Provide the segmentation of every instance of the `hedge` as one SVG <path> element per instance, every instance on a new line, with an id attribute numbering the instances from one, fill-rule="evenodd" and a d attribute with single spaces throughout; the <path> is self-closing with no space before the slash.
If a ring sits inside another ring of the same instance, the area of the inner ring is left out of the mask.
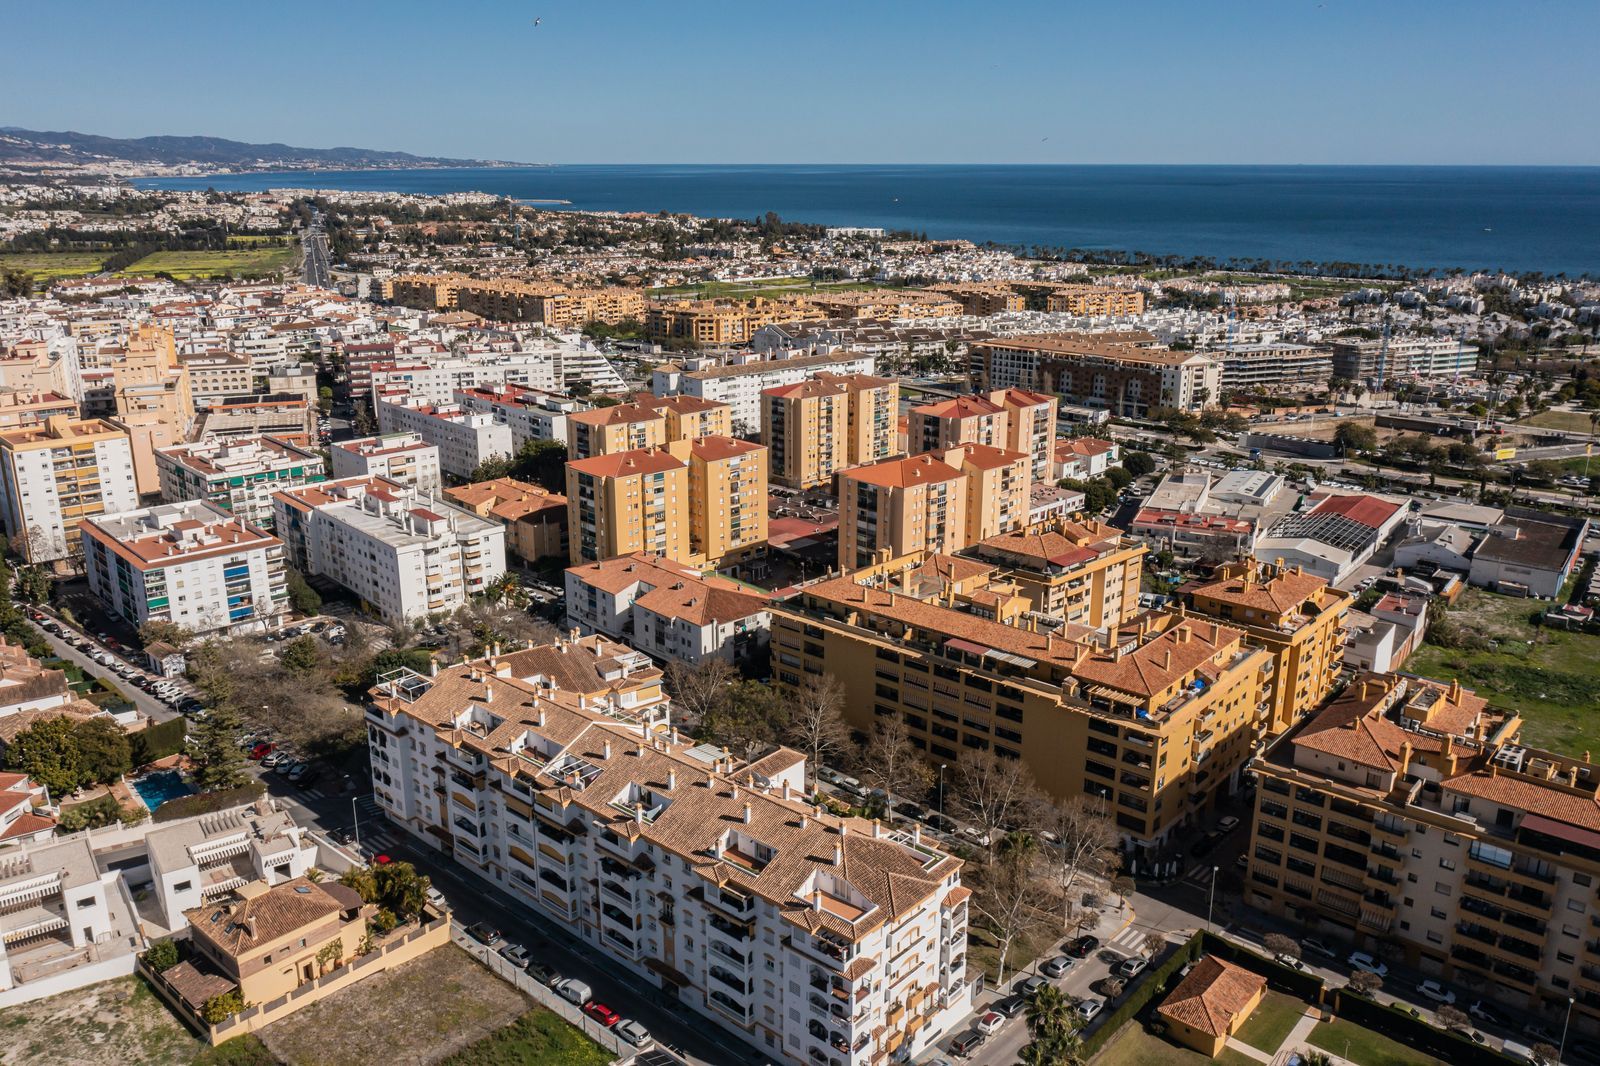
<path id="1" fill-rule="evenodd" d="M 1521 1060 L 1475 1042 L 1466 1034 L 1438 1027 L 1395 1006 L 1383 1004 L 1342 988 L 1334 993 L 1334 1011 L 1340 1016 L 1454 1066 L 1500 1066 Z"/>
<path id="2" fill-rule="evenodd" d="M 1201 938 L 1197 934 L 1175 949 L 1170 956 L 1139 979 L 1124 1001 L 1102 1021 L 1095 1033 L 1083 1041 L 1083 1058 L 1087 1060 L 1097 1053 L 1108 1041 L 1118 1035 L 1126 1023 L 1145 1008 L 1151 1000 L 1164 992 L 1169 981 L 1176 972 L 1200 957 Z"/>
<path id="3" fill-rule="evenodd" d="M 1215 955 L 1225 960 L 1242 966 L 1266 978 L 1270 986 L 1316 1005 L 1322 1002 L 1326 982 L 1313 972 L 1299 970 L 1284 965 L 1273 959 L 1209 932 L 1203 930 L 1199 935 L 1204 953 Z"/>
<path id="4" fill-rule="evenodd" d="M 181 797 L 162 803 L 153 814 L 153 821 L 162 822 L 225 810 L 252 802 L 265 792 L 265 786 L 259 780 L 236 788 Z"/>
<path id="5" fill-rule="evenodd" d="M 146 729 L 129 735 L 134 766 L 141 766 L 184 750 L 187 721 L 184 717 L 179 716 L 165 722 L 150 725 Z"/>

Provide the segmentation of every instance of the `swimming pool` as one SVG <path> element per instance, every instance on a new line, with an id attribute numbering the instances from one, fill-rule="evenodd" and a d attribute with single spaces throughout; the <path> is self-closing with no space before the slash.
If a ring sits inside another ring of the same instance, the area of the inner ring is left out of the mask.
<path id="1" fill-rule="evenodd" d="M 149 810 L 153 812 L 162 804 L 169 800 L 194 793 L 194 789 L 184 782 L 180 774 L 170 770 L 150 774 L 131 782 L 133 788 L 140 796 Z"/>

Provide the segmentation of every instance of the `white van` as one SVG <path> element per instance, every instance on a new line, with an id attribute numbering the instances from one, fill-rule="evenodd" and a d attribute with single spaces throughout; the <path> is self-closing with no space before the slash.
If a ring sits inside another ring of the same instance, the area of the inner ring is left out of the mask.
<path id="1" fill-rule="evenodd" d="M 555 983 L 552 987 L 560 996 L 575 1005 L 581 1007 L 593 998 L 592 989 L 585 983 L 575 978 L 567 978 Z"/>

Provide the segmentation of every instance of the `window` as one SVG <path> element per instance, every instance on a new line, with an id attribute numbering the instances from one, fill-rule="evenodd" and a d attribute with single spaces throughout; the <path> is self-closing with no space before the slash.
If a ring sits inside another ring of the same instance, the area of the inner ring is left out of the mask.
<path id="1" fill-rule="evenodd" d="M 1442 934 L 1436 931 L 1430 931 L 1426 934 L 1428 942 L 1435 944 L 1442 944 Z"/>
<path id="2" fill-rule="evenodd" d="M 1587 874 L 1574 872 L 1572 876 L 1574 884 L 1586 887 L 1591 885 L 1592 881 L 1591 876 Z"/>
<path id="3" fill-rule="evenodd" d="M 78 909 L 87 909 L 91 908 L 95 905 L 95 901 L 93 897 L 87 897 L 77 900 L 76 905 Z"/>
<path id="4" fill-rule="evenodd" d="M 1456 869 L 1454 860 L 1449 858 L 1441 858 L 1439 861 L 1439 866 L 1444 869 L 1448 870 L 1452 870 Z"/>
<path id="5" fill-rule="evenodd" d="M 1435 893 L 1448 897 L 1452 895 L 1452 886 L 1443 882 L 1437 882 L 1435 886 Z"/>
<path id="6" fill-rule="evenodd" d="M 192 890 L 192 883 L 189 881 L 184 881 L 175 884 L 172 889 L 176 892 L 186 892 Z"/>
<path id="7" fill-rule="evenodd" d="M 1445 919 L 1447 916 L 1446 912 L 1441 908 L 1433 907 L 1430 910 L 1431 917 L 1435 919 Z"/>
<path id="8" fill-rule="evenodd" d="M 1568 899 L 1566 902 L 1567 909 L 1574 912 L 1581 913 L 1585 912 L 1586 906 L 1581 900 L 1575 899 Z"/>

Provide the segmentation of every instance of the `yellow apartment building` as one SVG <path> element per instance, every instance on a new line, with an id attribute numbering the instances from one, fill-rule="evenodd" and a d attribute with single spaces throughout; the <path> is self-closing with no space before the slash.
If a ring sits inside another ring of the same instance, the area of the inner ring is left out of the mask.
<path id="1" fill-rule="evenodd" d="M 961 547 L 976 543 L 990 537 L 1027 525 L 1032 484 L 1029 457 L 1023 453 L 974 443 L 931 453 L 936 459 L 961 472 L 967 481 L 964 530 Z"/>
<path id="2" fill-rule="evenodd" d="M 447 500 L 479 517 L 499 522 L 506 527 L 506 549 L 513 556 L 530 565 L 546 558 L 566 559 L 569 554 L 567 534 L 568 502 L 565 496 L 549 492 L 537 485 L 506 477 L 445 489 L 443 495 Z"/>
<path id="3" fill-rule="evenodd" d="M 839 472 L 839 560 L 842 571 L 919 553 L 951 554 L 966 544 L 968 479 L 961 470 L 926 454 L 855 467 Z"/>
<path id="4" fill-rule="evenodd" d="M 803 586 L 790 598 L 774 605 L 771 634 L 774 669 L 781 684 L 798 685 L 806 675 L 830 675 L 844 684 L 846 714 L 852 728 L 866 732 L 880 718 L 899 718 L 929 760 L 948 766 L 972 749 L 1024 760 L 1045 791 L 1059 800 L 1085 795 L 1103 800 L 1126 841 L 1145 846 L 1163 845 L 1198 820 L 1218 796 L 1236 789 L 1270 698 L 1271 654 L 1245 645 L 1241 631 L 1181 613 L 1147 614 L 1102 634 L 1078 625 L 1040 632 L 1009 608 L 1002 615 L 984 617 L 982 606 L 1022 599 L 987 566 L 969 559 L 899 560 Z"/>
<path id="5" fill-rule="evenodd" d="M 568 455 L 570 459 L 581 459 L 639 449 L 656 447 L 667 443 L 667 418 L 660 410 L 634 403 L 627 403 L 572 413 L 566 418 Z"/>
<path id="6" fill-rule="evenodd" d="M 160 486 L 155 450 L 187 442 L 197 419 L 187 367 L 179 360 L 171 330 L 142 324 L 130 335 L 124 351 L 111 363 L 118 424 L 126 428 L 133 452 L 135 477 L 140 494 L 159 492 Z"/>
<path id="7" fill-rule="evenodd" d="M 761 439 L 770 451 L 771 475 L 774 483 L 796 489 L 829 486 L 836 472 L 849 465 L 850 392 L 842 385 L 814 378 L 792 384 L 769 388 L 761 392 Z"/>
<path id="8" fill-rule="evenodd" d="M 656 343 L 689 342 L 701 348 L 746 344 L 757 330 L 766 325 L 795 318 L 799 313 L 795 305 L 789 302 L 768 300 L 759 297 L 746 301 L 716 300 L 691 300 L 650 303 L 645 315 L 646 338 Z"/>
<path id="9" fill-rule="evenodd" d="M 1043 523 L 990 536 L 969 546 L 963 554 L 982 562 L 1001 567 L 1007 578 L 1028 598 L 1032 610 L 1072 624 L 1098 629 L 1128 622 L 1139 610 L 1138 598 L 1146 546 L 1126 538 L 1121 531 L 1093 520 L 1075 521 L 1057 518 Z"/>
<path id="10" fill-rule="evenodd" d="M 1008 412 L 1003 407 L 983 395 L 968 395 L 911 408 L 908 414 L 907 444 L 913 454 L 968 444 L 979 444 L 997 447 L 1007 447 Z"/>
<path id="11" fill-rule="evenodd" d="M 718 401 L 683 394 L 657 397 L 646 391 L 635 395 L 633 402 L 643 408 L 660 414 L 665 420 L 665 443 L 709 436 L 733 436 L 732 406 Z"/>
<path id="12" fill-rule="evenodd" d="M 385 282 L 384 297 L 400 305 L 426 310 L 465 311 L 496 321 L 534 321 L 559 329 L 576 329 L 593 320 L 614 324 L 627 319 L 641 319 L 645 311 L 645 298 L 639 290 L 619 286 L 589 287 L 557 281 L 508 278 L 476 279 L 459 273 L 401 275 Z"/>
<path id="13" fill-rule="evenodd" d="M 639 551 L 651 552 L 679 562 L 688 562 L 692 556 L 689 517 L 689 465 L 662 446 L 570 460 L 566 466 L 570 563 L 598 561 Z"/>
<path id="14" fill-rule="evenodd" d="M 671 442 L 666 450 L 688 465 L 688 499 L 689 545 L 693 564 L 704 569 L 724 570 L 765 555 L 768 529 L 768 451 L 764 446 L 726 436 L 711 436 Z"/>
<path id="15" fill-rule="evenodd" d="M 1026 305 L 1024 297 L 1002 282 L 978 282 L 974 283 L 960 283 L 932 286 L 929 291 L 941 294 L 959 302 L 962 309 L 961 313 L 970 316 L 985 316 L 1024 310 Z"/>
<path id="16" fill-rule="evenodd" d="M 1242 629 L 1251 643 L 1267 648 L 1276 658 L 1274 703 L 1266 731 L 1279 734 L 1321 705 L 1336 684 L 1343 666 L 1346 619 L 1354 597 L 1329 586 L 1325 580 L 1295 568 L 1250 560 L 1223 564 L 1211 579 L 1187 589 L 1187 601 L 1192 612 Z"/>
<path id="17" fill-rule="evenodd" d="M 1007 416 L 1005 441 L 1002 447 L 1029 455 L 1031 472 L 1035 483 L 1049 482 L 1058 415 L 1058 399 L 1053 396 L 1013 388 L 991 392 L 987 399 L 1003 407 Z"/>
<path id="18" fill-rule="evenodd" d="M 834 374 L 820 371 L 813 379 L 842 387 L 847 394 L 846 465 L 858 465 L 890 457 L 898 451 L 896 430 L 899 408 L 899 384 L 896 380 L 864 374 Z"/>

